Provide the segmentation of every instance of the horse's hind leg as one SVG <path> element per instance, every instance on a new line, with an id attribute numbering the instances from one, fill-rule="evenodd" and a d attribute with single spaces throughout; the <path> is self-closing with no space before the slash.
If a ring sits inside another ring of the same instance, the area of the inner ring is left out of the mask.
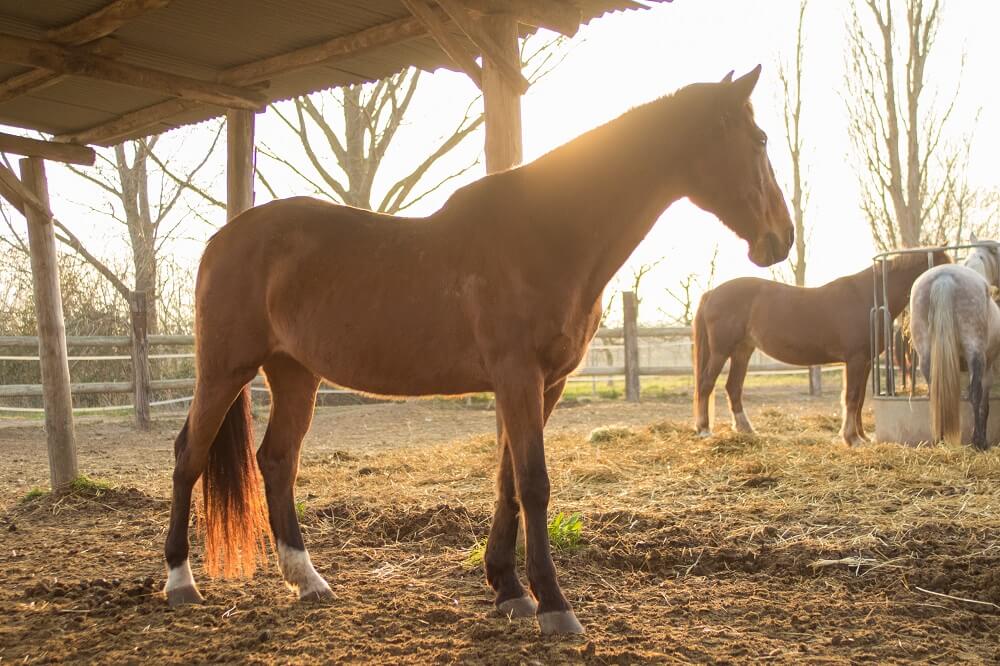
<path id="1" fill-rule="evenodd" d="M 300 533 L 294 498 L 294 485 L 297 474 L 302 441 L 311 424 L 319 378 L 296 361 L 285 355 L 276 355 L 266 361 L 263 367 L 270 388 L 272 405 L 265 437 L 257 455 L 258 465 L 264 478 L 270 525 L 275 539 L 281 572 L 286 584 L 304 600 L 317 600 L 333 597 L 328 584 L 314 569 Z"/>
<path id="2" fill-rule="evenodd" d="M 532 617 L 537 609 L 537 604 L 525 591 L 516 574 L 515 548 L 520 506 L 517 498 L 508 436 L 503 427 L 502 416 L 498 409 L 497 416 L 498 449 L 500 457 L 497 479 L 497 500 L 484 560 L 487 579 L 496 594 L 495 605 L 502 614 L 513 617 Z M 565 378 L 545 391 L 544 417 L 546 423 L 565 387 Z"/>
<path id="3" fill-rule="evenodd" d="M 168 568 L 168 576 L 164 591 L 170 605 L 201 602 L 202 598 L 195 583 L 188 560 L 189 552 L 188 530 L 193 486 L 205 469 L 208 460 L 209 450 L 227 413 L 242 389 L 253 378 L 251 373 L 234 375 L 222 378 L 200 377 L 197 383 L 189 415 L 175 442 L 175 461 L 169 529 L 165 547 L 165 557 Z"/>
<path id="4" fill-rule="evenodd" d="M 719 375 L 728 358 L 712 349 L 704 366 L 699 369 L 699 376 L 696 382 L 697 400 L 696 429 L 698 436 L 705 437 L 711 436 L 711 403 L 714 399 L 714 388 Z"/>
<path id="5" fill-rule="evenodd" d="M 734 429 L 738 432 L 753 434 L 754 430 L 750 421 L 744 411 L 742 400 L 742 393 L 750 360 L 754 350 L 753 346 L 746 344 L 741 344 L 733 352 L 730 358 L 730 364 L 726 387 Z"/>
<path id="6" fill-rule="evenodd" d="M 988 449 L 987 434 L 987 426 L 989 411 L 989 397 L 990 387 L 988 382 L 985 355 L 980 352 L 975 352 L 965 356 L 969 359 L 970 381 L 969 395 L 974 421 L 972 444 L 978 450 L 984 450 Z"/>

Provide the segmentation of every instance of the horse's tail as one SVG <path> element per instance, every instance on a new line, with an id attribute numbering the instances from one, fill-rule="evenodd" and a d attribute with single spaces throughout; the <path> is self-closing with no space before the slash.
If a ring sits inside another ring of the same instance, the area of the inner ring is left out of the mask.
<path id="1" fill-rule="evenodd" d="M 697 427 L 701 404 L 701 392 L 703 380 L 703 371 L 708 365 L 711 353 L 704 310 L 709 293 L 705 293 L 701 298 L 692 325 L 693 353 L 693 369 L 695 382 L 694 403 L 695 422 Z M 714 423 L 714 391 L 707 396 L 708 405 L 708 428 L 711 429 Z"/>
<path id="2" fill-rule="evenodd" d="M 211 576 L 237 577 L 250 576 L 255 572 L 258 557 L 266 562 L 267 516 L 262 499 L 255 458 L 250 393 L 249 386 L 245 386 L 229 409 L 209 451 L 207 465 L 202 478 L 204 504 L 205 570 Z"/>
<path id="3" fill-rule="evenodd" d="M 951 444 L 959 444 L 961 437 L 960 414 L 960 356 L 957 324 L 954 312 L 954 282 L 950 279 L 938 279 L 932 284 L 929 299 L 930 379 L 929 393 L 930 397 L 931 429 L 935 441 L 943 440 Z"/>

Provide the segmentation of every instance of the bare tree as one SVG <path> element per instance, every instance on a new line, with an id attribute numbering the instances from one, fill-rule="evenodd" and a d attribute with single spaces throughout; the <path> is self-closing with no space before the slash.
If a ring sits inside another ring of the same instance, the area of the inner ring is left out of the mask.
<path id="1" fill-rule="evenodd" d="M 297 139 L 306 155 L 308 166 L 302 165 L 265 145 L 261 147 L 261 154 L 269 160 L 284 167 L 307 185 L 315 195 L 352 206 L 393 214 L 401 213 L 454 179 L 466 173 L 479 163 L 479 157 L 428 183 L 424 182 L 434 166 L 480 127 L 484 120 L 479 97 L 472 100 L 454 129 L 439 140 L 438 144 L 404 175 L 393 182 L 382 192 L 376 194 L 376 182 L 388 150 L 401 127 L 422 79 L 419 69 L 411 68 L 371 84 L 357 85 L 295 98 L 289 111 L 277 105 L 271 107 Z M 527 79 L 534 82 L 550 72 L 566 55 L 554 47 L 563 43 L 561 38 L 537 45 L 528 40 L 522 43 L 522 60 L 528 67 Z M 271 181 L 258 166 L 257 176 L 274 198 L 279 195 Z"/>
<path id="2" fill-rule="evenodd" d="M 941 0 L 856 0 L 847 26 L 850 46 L 847 58 L 846 99 L 849 116 L 849 133 L 858 161 L 858 174 L 862 192 L 862 210 L 869 222 L 875 243 L 879 248 L 912 247 L 938 235 L 944 206 L 956 171 L 961 168 L 961 151 L 947 145 L 945 129 L 955 107 L 961 71 L 954 77 L 956 87 L 947 105 L 940 109 L 924 98 L 926 66 L 941 25 Z M 859 13 L 858 5 L 863 6 L 866 22 Z M 898 29 L 895 21 L 901 18 L 904 24 Z"/>
<path id="3" fill-rule="evenodd" d="M 184 221 L 184 216 L 173 215 L 185 192 L 193 192 L 199 199 L 224 208 L 224 204 L 196 183 L 196 179 L 214 152 L 220 136 L 222 125 L 218 124 L 204 153 L 178 175 L 170 160 L 159 157 L 155 152 L 161 137 L 155 136 L 120 144 L 106 151 L 98 151 L 98 165 L 87 169 L 67 166 L 73 173 L 103 190 L 105 197 L 94 197 L 102 203 L 86 206 L 95 214 L 121 224 L 127 236 L 132 264 L 125 269 L 117 268 L 93 250 L 62 220 L 53 219 L 57 239 L 72 250 L 104 276 L 119 294 L 127 300 L 131 291 L 145 292 L 147 296 L 147 330 L 151 333 L 159 332 L 158 295 L 160 276 L 158 271 L 159 257 L 165 243 L 177 236 Z M 10 234 L 0 237 L 9 247 L 27 253 L 22 231 L 16 228 L 9 216 L 3 215 Z M 132 284 L 126 283 L 131 274 Z"/>
<path id="4" fill-rule="evenodd" d="M 799 9 L 794 57 L 794 63 L 790 72 L 787 63 L 779 62 L 778 73 L 782 88 L 784 125 L 792 170 L 792 181 L 790 189 L 792 194 L 791 199 L 795 236 L 795 256 L 789 258 L 795 285 L 804 287 L 807 262 L 806 250 L 807 240 L 806 228 L 804 216 L 809 196 L 809 189 L 803 173 L 802 158 L 804 143 L 801 131 L 801 126 L 803 99 L 802 95 L 803 63 L 803 27 L 808 1 L 802 0 Z"/>
<path id="5" fill-rule="evenodd" d="M 690 326 L 694 319 L 698 302 L 703 293 L 713 288 L 716 276 L 718 255 L 718 246 L 716 246 L 709 262 L 708 274 L 690 273 L 680 280 L 678 286 L 674 289 L 666 289 L 666 293 L 680 309 L 680 314 L 669 313 L 661 309 L 662 313 L 672 317 L 675 322 L 681 325 Z"/>

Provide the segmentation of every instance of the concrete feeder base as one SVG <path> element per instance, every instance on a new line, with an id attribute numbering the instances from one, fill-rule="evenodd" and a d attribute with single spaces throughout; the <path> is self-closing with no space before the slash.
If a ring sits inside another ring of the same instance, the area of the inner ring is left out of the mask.
<path id="1" fill-rule="evenodd" d="M 882 442 L 915 445 L 931 442 L 929 400 L 926 396 L 902 397 L 873 397 L 872 403 L 875 420 L 875 441 Z M 987 425 L 987 441 L 992 447 L 1000 443 L 1000 396 L 990 396 L 990 415 Z M 963 444 L 971 444 L 973 417 L 971 407 L 968 401 L 963 399 L 960 405 Z"/>

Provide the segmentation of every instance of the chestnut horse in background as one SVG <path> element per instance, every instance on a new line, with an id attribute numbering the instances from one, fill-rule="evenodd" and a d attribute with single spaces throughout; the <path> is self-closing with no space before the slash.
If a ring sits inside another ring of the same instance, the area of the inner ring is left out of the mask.
<path id="1" fill-rule="evenodd" d="M 526 165 L 486 177 L 456 191 L 439 211 L 424 219 L 404 219 L 305 198 L 277 201 L 245 211 L 213 236 L 202 257 L 196 285 L 196 388 L 188 419 L 177 440 L 171 515 L 165 553 L 169 570 L 165 593 L 171 605 L 201 600 L 189 565 L 188 522 L 193 485 L 202 477 L 206 528 L 205 561 L 208 574 L 250 575 L 263 546 L 264 508 L 258 496 L 247 385 L 263 367 L 272 395 L 270 421 L 256 460 L 263 477 L 269 519 L 282 576 L 302 600 L 330 598 L 330 587 L 312 566 L 297 523 L 293 493 L 302 439 L 310 425 L 320 379 L 366 393 L 393 396 L 451 395 L 493 390 L 497 407 L 499 464 L 496 507 L 485 556 L 485 571 L 499 611 L 511 616 L 535 616 L 543 633 L 577 633 L 583 630 L 559 586 L 549 547 L 546 513 L 550 495 L 542 431 L 563 390 L 567 375 L 578 366 L 599 324 L 603 289 L 668 206 L 684 196 L 714 214 L 748 244 L 750 259 L 762 267 L 785 259 L 793 239 L 793 226 L 766 153 L 766 136 L 755 124 L 749 98 L 759 76 L 760 66 L 740 79 L 696 84 L 635 109 Z M 529 597 L 514 568 L 519 515 L 523 517 Z"/>
<path id="2" fill-rule="evenodd" d="M 742 405 L 742 390 L 752 353 L 757 347 L 777 360 L 794 365 L 807 366 L 844 362 L 843 421 L 841 436 L 848 445 L 857 445 L 868 441 L 862 425 L 861 414 L 872 361 L 870 334 L 870 315 L 874 301 L 873 288 L 882 289 L 881 272 L 870 267 L 816 288 L 805 288 L 757 278 L 737 278 L 705 293 L 700 302 L 693 325 L 696 429 L 702 435 L 710 435 L 709 405 L 716 381 L 727 359 L 730 363 L 726 387 L 735 431 L 752 433 L 753 429 Z M 889 261 L 887 303 L 893 321 L 907 305 L 911 287 L 915 279 L 929 268 L 925 252 L 897 256 Z M 933 253 L 933 264 L 951 263 L 950 257 L 941 250 Z M 878 353 L 882 352 L 883 343 L 880 338 Z"/>

